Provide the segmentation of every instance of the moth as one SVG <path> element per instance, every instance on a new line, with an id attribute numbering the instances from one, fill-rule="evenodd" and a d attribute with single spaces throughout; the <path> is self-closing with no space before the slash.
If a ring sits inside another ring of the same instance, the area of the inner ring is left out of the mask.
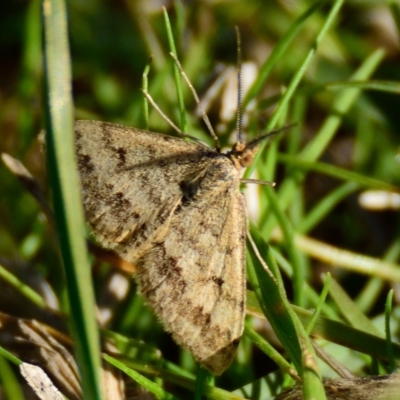
<path id="1" fill-rule="evenodd" d="M 77 121 L 75 127 L 76 148 L 81 182 L 83 203 L 87 220 L 100 244 L 114 251 L 122 258 L 136 265 L 138 269 L 136 278 L 142 294 L 164 326 L 172 335 L 176 342 L 188 350 L 201 365 L 218 376 L 230 365 L 242 335 L 245 312 L 245 243 L 247 230 L 245 201 L 239 187 L 241 182 L 241 170 L 251 164 L 264 135 L 246 144 L 240 140 L 226 154 L 201 143 L 110 123 L 95 121 Z"/>
<path id="2" fill-rule="evenodd" d="M 239 188 L 242 168 L 251 164 L 261 138 L 245 144 L 238 141 L 227 154 L 216 151 L 199 143 L 106 122 L 92 121 L 76 121 L 75 135 L 83 202 L 87 220 L 100 244 L 114 251 L 122 258 L 136 265 L 138 269 L 137 279 L 141 292 L 158 317 L 177 343 L 189 350 L 200 364 L 215 374 L 220 374 L 230 365 L 242 334 L 245 309 L 245 260 L 246 214 L 244 198 Z"/>

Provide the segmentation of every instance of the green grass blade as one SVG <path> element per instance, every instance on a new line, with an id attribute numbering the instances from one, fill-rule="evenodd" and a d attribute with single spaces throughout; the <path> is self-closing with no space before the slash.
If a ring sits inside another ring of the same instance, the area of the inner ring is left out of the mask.
<path id="1" fill-rule="evenodd" d="M 344 319 L 352 326 L 357 329 L 382 337 L 385 336 L 379 330 L 370 320 L 365 314 L 363 314 L 357 306 L 344 290 L 336 281 L 335 279 L 332 279 L 329 289 L 329 293 L 331 297 L 335 302 L 342 313 Z"/>
<path id="2" fill-rule="evenodd" d="M 372 309 L 382 290 L 385 284 L 383 280 L 379 278 L 371 278 L 368 282 L 363 289 L 358 295 L 355 301 L 362 312 L 367 313 Z M 383 260 L 387 262 L 395 262 L 400 256 L 400 239 L 396 238 L 393 242 L 388 248 L 383 257 Z"/>
<path id="3" fill-rule="evenodd" d="M 174 73 L 175 85 L 177 93 L 178 102 L 181 119 L 180 128 L 183 132 L 187 132 L 187 120 L 183 94 L 182 83 L 181 75 L 179 69 L 174 62 Z M 165 23 L 170 49 L 171 52 L 178 58 L 174 39 L 171 25 L 169 19 L 168 14 L 165 8 L 163 8 Z"/>
<path id="4" fill-rule="evenodd" d="M 162 388 L 157 384 L 153 382 L 144 376 L 140 374 L 134 370 L 128 367 L 123 363 L 112 357 L 106 354 L 103 355 L 105 360 L 114 366 L 122 371 L 130 377 L 135 381 L 141 386 L 149 391 L 154 394 L 157 399 L 168 400 L 178 400 L 178 398 L 169 393 Z"/>
<path id="5" fill-rule="evenodd" d="M 194 396 L 194 400 L 202 400 L 203 396 L 206 392 L 206 386 L 213 386 L 214 380 L 214 378 L 212 374 L 208 371 L 201 367 L 199 367 L 197 372 L 196 381 L 195 391 Z"/>
<path id="6" fill-rule="evenodd" d="M 348 88 L 352 87 L 364 90 L 378 91 L 396 94 L 400 94 L 400 84 L 395 81 L 379 81 L 375 80 L 367 81 L 361 81 L 351 80 L 353 81 L 330 82 L 326 84 L 322 85 L 313 85 L 308 87 L 301 90 L 301 94 L 308 95 L 308 96 L 317 94 L 318 92 L 328 90 L 332 91 L 336 91 L 340 89 Z"/>
<path id="7" fill-rule="evenodd" d="M 296 375 L 296 371 L 293 370 L 293 368 L 277 350 L 260 335 L 253 329 L 246 320 L 244 334 L 258 347 L 279 366 L 281 370 L 291 375 L 292 376 Z"/>
<path id="8" fill-rule="evenodd" d="M 312 335 L 332 342 L 369 355 L 381 359 L 388 360 L 386 339 L 382 335 L 376 336 L 370 333 L 354 328 L 336 320 L 319 315 L 312 329 Z M 247 302 L 251 309 L 253 314 L 262 317 L 264 313 L 255 293 L 247 291 Z M 294 311 L 304 327 L 309 324 L 313 317 L 313 312 L 304 309 L 293 305 L 291 307 Z M 392 342 L 393 354 L 396 359 L 400 359 L 400 345 Z"/>
<path id="9" fill-rule="evenodd" d="M 386 339 L 354 328 L 337 321 L 329 319 L 323 316 L 319 316 L 312 330 L 312 335 L 331 341 L 335 343 L 380 359 L 388 360 Z M 300 308 L 296 306 L 292 306 L 304 326 L 306 326 L 311 320 L 312 316 L 312 312 Z M 400 358 L 400 345 L 396 343 L 392 343 L 394 357 L 399 360 Z"/>
<path id="10" fill-rule="evenodd" d="M 331 192 L 317 204 L 313 208 L 296 227 L 297 232 L 305 234 L 310 231 L 321 221 L 343 200 L 351 194 L 355 192 L 359 187 L 355 182 L 346 182 Z"/>
<path id="11" fill-rule="evenodd" d="M 252 252 L 248 254 L 247 261 L 247 267 L 248 277 L 263 312 L 267 317 L 279 339 L 282 343 L 288 353 L 291 360 L 295 366 L 296 370 L 301 374 L 302 369 L 301 352 L 300 345 L 297 338 L 297 333 L 288 310 L 289 305 L 281 283 L 272 275 L 271 271 L 267 271 L 261 266 L 260 262 L 254 254 L 255 247 Z M 276 267 L 273 267 L 274 262 L 269 255 L 269 248 L 264 255 L 267 264 L 272 271 L 276 271 Z"/>
<path id="12" fill-rule="evenodd" d="M 84 228 L 83 211 L 80 205 L 79 183 L 74 151 L 73 130 L 73 106 L 71 92 L 71 71 L 67 27 L 67 19 L 65 3 L 61 0 L 43 1 L 44 48 L 46 131 L 48 166 L 50 173 L 50 181 L 53 192 L 53 202 L 57 231 L 65 273 L 69 300 L 71 329 L 75 345 L 75 352 L 80 372 L 84 398 L 90 400 L 98 400 L 102 398 L 100 386 L 100 357 L 99 340 L 94 309 L 94 295 L 91 279 L 91 270 L 88 262 L 84 237 Z"/>
<path id="13" fill-rule="evenodd" d="M 11 273 L 0 264 L 0 278 L 7 282 L 33 303 L 39 307 L 45 308 L 46 304 L 43 298 L 35 291 L 30 287 L 24 283 L 17 277 Z"/>
<path id="14" fill-rule="evenodd" d="M 196 384 L 195 380 L 180 373 L 173 373 L 170 371 L 160 369 L 156 369 L 148 366 L 143 366 L 135 365 L 131 362 L 127 363 L 123 363 L 115 358 L 104 353 L 103 357 L 106 361 L 113 365 L 131 377 L 142 386 L 154 394 L 161 396 L 173 396 L 155 383 L 136 371 L 138 369 L 147 375 L 160 376 L 166 381 L 177 384 L 182 387 L 195 393 Z M 222 389 L 208 385 L 204 385 L 203 388 L 205 397 L 214 400 L 240 400 L 243 398 Z M 132 368 L 128 366 L 132 364 Z"/>
<path id="15" fill-rule="evenodd" d="M 314 140 L 307 145 L 301 152 L 300 157 L 305 160 L 315 160 L 320 156 L 332 139 L 341 122 L 343 117 L 350 109 L 359 95 L 360 95 L 361 89 L 357 87 L 351 87 L 346 89 L 338 95 L 336 100 L 333 105 L 331 114 L 324 123 Z M 355 80 L 355 81 L 367 79 L 382 61 L 384 54 L 383 50 L 379 49 L 370 55 L 352 77 L 351 81 Z"/>
<path id="16" fill-rule="evenodd" d="M 344 116 L 352 106 L 360 93 L 360 89 L 354 88 L 349 88 L 342 91 L 333 105 L 332 110 L 313 140 L 299 153 L 298 157 L 308 163 L 315 161 L 323 152 L 336 131 L 340 125 Z M 304 174 L 300 171 L 294 171 L 291 176 L 286 179 L 282 184 L 279 193 L 280 206 L 283 210 L 287 207 L 291 200 L 299 183 L 304 179 Z M 366 80 L 375 70 L 382 60 L 384 54 L 382 50 L 377 50 L 369 56 L 353 75 L 351 80 Z M 275 224 L 274 216 L 263 224 L 262 230 L 264 235 L 268 237 Z"/>
<path id="17" fill-rule="evenodd" d="M 32 103 L 40 90 L 41 58 L 42 54 L 41 47 L 41 31 L 40 18 L 41 0 L 33 0 L 27 6 L 25 20 L 24 38 L 21 71 L 18 86 L 18 96 L 21 100 L 23 105 L 18 116 L 18 130 L 22 139 L 19 151 L 19 154 L 24 154 L 28 149 L 34 139 L 33 133 L 34 131 L 34 117 L 32 111 Z"/>
<path id="18" fill-rule="evenodd" d="M 387 352 L 389 360 L 390 368 L 390 372 L 394 372 L 396 367 L 391 337 L 390 321 L 392 313 L 393 308 L 392 310 L 393 294 L 394 290 L 392 289 L 391 289 L 388 294 L 387 296 L 385 308 L 385 326 L 386 336 Z"/>
<path id="19" fill-rule="evenodd" d="M 265 256 L 266 262 L 265 266 L 261 265 L 261 256 L 256 254 L 257 250 L 251 240 L 253 252 L 247 257 L 248 263 L 248 276 L 264 314 L 266 315 L 280 341 L 281 341 L 302 379 L 303 385 L 303 394 L 305 399 L 326 399 L 325 394 L 319 373 L 313 348 L 301 323 L 293 312 L 284 292 L 282 285 L 278 283 L 279 281 L 266 269 L 266 265 L 273 265 L 274 261 L 270 255 L 268 248 Z"/>
<path id="20" fill-rule="evenodd" d="M 266 191 L 268 198 L 268 202 L 281 227 L 284 237 L 284 243 L 290 258 L 293 272 L 293 279 L 294 301 L 296 305 L 303 305 L 303 297 L 304 293 L 303 286 L 305 279 L 305 275 L 304 266 L 302 262 L 302 259 L 294 243 L 294 231 L 289 220 L 280 208 L 277 196 L 273 188 L 267 187 Z"/>
<path id="21" fill-rule="evenodd" d="M 301 15 L 297 19 L 291 26 L 275 47 L 265 63 L 261 67 L 256 80 L 248 92 L 243 102 L 243 109 L 245 109 L 250 100 L 256 97 L 263 87 L 267 78 L 272 70 L 278 62 L 294 39 L 298 34 L 300 30 L 311 15 L 319 9 L 327 1 L 319 1 L 314 4 Z"/>
<path id="22" fill-rule="evenodd" d="M 313 315 L 309 323 L 307 324 L 306 329 L 307 334 L 310 335 L 310 334 L 315 323 L 321 313 L 324 304 L 329 290 L 331 279 L 331 274 L 328 273 L 324 281 L 324 285 L 317 305 L 313 313 Z"/>
<path id="23" fill-rule="evenodd" d="M 7 359 L 0 355 L 0 380 L 2 383 L 2 391 L 4 394 L 6 399 L 21 400 L 25 399 L 24 395 L 16 374 L 11 367 Z"/>
<path id="24" fill-rule="evenodd" d="M 283 154 L 279 154 L 278 157 L 279 161 L 286 163 L 295 167 L 299 170 L 310 170 L 322 173 L 338 179 L 352 181 L 367 188 L 385 190 L 393 192 L 399 192 L 399 187 L 389 184 L 378 179 L 368 177 L 342 168 L 327 164 L 318 162 L 311 162 L 307 161 Z"/>
<path id="25" fill-rule="evenodd" d="M 143 96 L 143 116 L 145 129 L 148 130 L 149 128 L 149 108 L 148 101 L 146 97 L 147 96 Z M 150 69 L 150 65 L 152 60 L 151 57 L 143 72 L 142 77 L 142 86 L 143 92 L 148 92 L 148 76 Z"/>
<path id="26" fill-rule="evenodd" d="M 285 92 L 280 100 L 278 105 L 273 115 L 266 126 L 266 132 L 274 129 L 280 118 L 283 111 L 284 111 L 303 77 L 320 43 L 328 30 L 332 25 L 344 1 L 345 0 L 335 0 L 330 12 L 327 17 L 320 31 L 315 40 L 314 45 L 309 51 L 305 58 L 294 75 Z M 262 143 L 260 147 L 259 151 L 255 157 L 253 165 L 246 170 L 245 178 L 249 177 L 254 169 L 256 164 L 262 153 L 265 143 Z"/>
<path id="27" fill-rule="evenodd" d="M 394 2 L 390 4 L 390 10 L 394 21 L 396 25 L 398 36 L 400 33 L 400 5 L 395 2 Z"/>

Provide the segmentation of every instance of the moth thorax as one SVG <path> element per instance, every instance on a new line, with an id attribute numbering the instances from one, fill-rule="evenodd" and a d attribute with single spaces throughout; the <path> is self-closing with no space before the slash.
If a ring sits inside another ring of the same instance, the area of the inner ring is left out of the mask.
<path id="1" fill-rule="evenodd" d="M 239 142 L 238 142 L 233 145 L 231 153 L 235 164 L 235 165 L 238 169 L 240 168 L 244 168 L 250 166 L 253 162 L 254 156 L 257 152 L 258 146 L 254 147 L 254 146 L 247 147 L 245 143 Z"/>

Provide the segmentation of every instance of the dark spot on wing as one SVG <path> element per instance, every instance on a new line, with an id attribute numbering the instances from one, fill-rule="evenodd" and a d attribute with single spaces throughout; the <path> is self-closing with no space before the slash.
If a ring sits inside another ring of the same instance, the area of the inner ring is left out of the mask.
<path id="1" fill-rule="evenodd" d="M 90 156 L 86 154 L 81 154 L 83 155 L 80 155 L 78 160 L 79 168 L 81 171 L 81 173 L 85 173 L 88 174 L 92 172 L 95 168 L 91 158 Z"/>
<path id="2" fill-rule="evenodd" d="M 190 320 L 194 325 L 201 326 L 209 325 L 211 321 L 211 314 L 206 312 L 204 312 L 203 307 L 199 306 L 195 307 L 191 308 L 190 316 Z"/>
<path id="3" fill-rule="evenodd" d="M 125 148 L 120 147 L 116 149 L 116 152 L 118 156 L 119 161 L 117 165 L 117 167 L 122 167 L 125 165 L 126 161 L 126 156 L 127 152 Z"/>
<path id="4" fill-rule="evenodd" d="M 160 267 L 160 271 L 162 275 L 167 275 L 176 279 L 181 279 L 182 272 L 182 268 L 177 266 L 178 260 L 174 257 L 169 256 L 166 251 L 165 247 L 163 243 L 156 247 L 159 249 L 161 258 L 163 259 L 163 264 L 161 269 Z"/>
<path id="5" fill-rule="evenodd" d="M 210 279 L 216 283 L 220 288 L 224 282 L 225 281 L 221 278 L 216 276 L 214 276 Z"/>
<path id="6" fill-rule="evenodd" d="M 122 212 L 131 207 L 131 201 L 126 198 L 125 198 L 123 193 L 121 192 L 119 192 L 114 195 L 114 206 L 118 211 Z"/>
<path id="7" fill-rule="evenodd" d="M 227 251 L 224 253 L 228 256 L 232 255 L 233 251 L 233 248 L 229 247 L 225 250 Z"/>

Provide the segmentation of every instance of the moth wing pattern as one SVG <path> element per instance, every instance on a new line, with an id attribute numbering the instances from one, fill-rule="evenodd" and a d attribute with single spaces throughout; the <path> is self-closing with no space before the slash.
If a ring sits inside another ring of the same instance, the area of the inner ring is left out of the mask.
<path id="1" fill-rule="evenodd" d="M 216 160 L 199 174 L 204 175 L 197 188 L 198 194 L 173 215 L 167 234 L 163 240 L 153 246 L 140 261 L 138 280 L 143 294 L 176 341 L 186 347 L 200 364 L 219 376 L 230 365 L 242 334 L 245 309 L 245 261 L 244 256 L 246 227 L 244 198 L 239 190 L 238 173 L 228 158 L 222 157 Z"/>
<path id="2" fill-rule="evenodd" d="M 99 121 L 75 121 L 75 143 L 82 189 L 82 198 L 87 221 L 91 227 L 96 238 L 102 245 L 115 251 L 122 257 L 134 263 L 146 250 L 153 237 L 162 235 L 166 228 L 167 222 L 180 200 L 182 191 L 179 185 L 194 163 L 200 163 L 207 149 L 196 143 L 186 142 L 170 136 L 156 134 L 142 130 Z"/>

